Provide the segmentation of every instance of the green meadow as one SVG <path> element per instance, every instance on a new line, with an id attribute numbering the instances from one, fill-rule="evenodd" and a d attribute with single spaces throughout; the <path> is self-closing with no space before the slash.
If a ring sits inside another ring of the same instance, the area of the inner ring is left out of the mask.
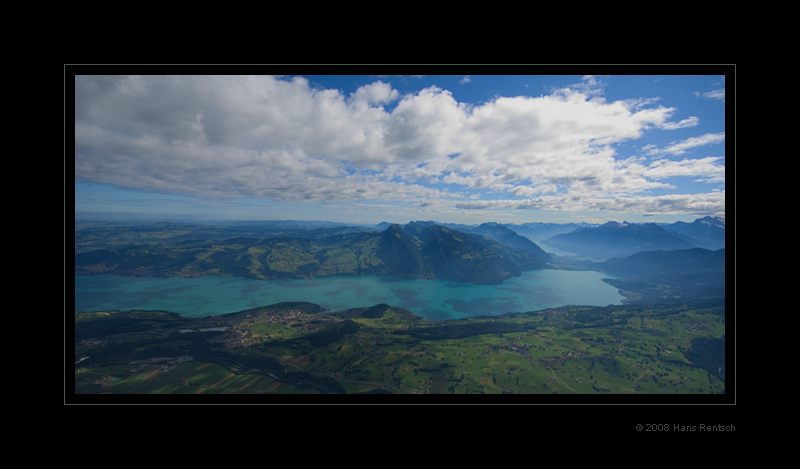
<path id="1" fill-rule="evenodd" d="M 165 312 L 89 312 L 76 314 L 75 387 L 76 394 L 347 394 L 370 393 L 411 394 L 566 394 L 571 395 L 714 394 L 725 393 L 724 337 L 725 333 L 725 305 L 616 306 L 602 307 L 570 306 L 540 311 L 429 323 L 405 310 L 384 305 L 323 314 L 303 303 L 275 305 L 228 315 L 188 319 Z M 203 329 L 221 326 L 224 330 Z"/>

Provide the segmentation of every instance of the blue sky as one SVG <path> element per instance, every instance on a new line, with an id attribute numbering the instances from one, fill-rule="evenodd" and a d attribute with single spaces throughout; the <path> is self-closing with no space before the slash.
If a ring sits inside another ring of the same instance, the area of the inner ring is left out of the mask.
<path id="1" fill-rule="evenodd" d="M 75 76 L 75 212 L 130 218 L 276 220 L 292 219 L 368 223 L 431 220 L 459 223 L 553 221 L 691 221 L 702 216 L 725 216 L 725 75 L 426 75 L 190 76 L 186 75 L 98 76 Z"/>

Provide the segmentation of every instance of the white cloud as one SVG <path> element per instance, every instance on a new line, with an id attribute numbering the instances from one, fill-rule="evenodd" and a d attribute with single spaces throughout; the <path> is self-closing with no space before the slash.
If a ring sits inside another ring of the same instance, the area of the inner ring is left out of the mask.
<path id="1" fill-rule="evenodd" d="M 724 162 L 724 158 L 720 157 L 705 157 L 705 158 L 676 161 L 663 159 L 653 162 L 646 171 L 645 176 L 654 179 L 661 179 L 679 176 L 700 176 L 713 179 L 716 182 L 720 180 L 720 176 L 724 180 L 725 169 L 724 164 L 720 165 L 719 162 Z"/>
<path id="2" fill-rule="evenodd" d="M 391 88 L 391 85 L 379 81 L 374 83 L 362 86 L 353 94 L 352 99 L 356 102 L 362 101 L 372 105 L 387 104 L 396 100 L 399 96 L 399 92 L 396 90 Z"/>
<path id="3" fill-rule="evenodd" d="M 569 212 L 592 211 L 606 211 L 624 213 L 651 214 L 682 214 L 686 213 L 702 216 L 710 215 L 723 216 L 725 212 L 725 190 L 699 194 L 675 194 L 659 196 L 636 196 L 609 198 L 576 198 L 568 195 L 554 196 L 546 196 L 525 200 L 490 200 L 474 202 L 460 202 L 454 205 L 459 209 L 470 210 L 503 209 L 564 211 Z"/>
<path id="4" fill-rule="evenodd" d="M 699 122 L 699 118 L 693 116 L 686 119 L 680 121 L 676 123 L 665 123 L 660 125 L 659 127 L 666 130 L 672 130 L 697 126 Z"/>
<path id="5" fill-rule="evenodd" d="M 709 92 L 703 93 L 703 97 L 714 99 L 718 99 L 724 101 L 725 99 L 725 90 L 723 87 L 722 89 L 714 90 Z"/>
<path id="6" fill-rule="evenodd" d="M 674 177 L 698 177 L 698 181 L 718 183 L 724 181 L 725 172 L 724 157 L 708 157 L 696 159 L 685 159 L 680 161 L 664 159 L 660 159 L 652 162 L 646 166 L 642 163 L 646 159 L 632 157 L 627 160 L 619 162 L 620 174 L 631 176 L 640 176 L 647 180 L 659 180 Z"/>
<path id="7" fill-rule="evenodd" d="M 459 185 L 467 189 L 482 189 L 523 199 L 506 202 L 510 207 L 549 207 L 624 206 L 622 202 L 611 204 L 608 200 L 638 200 L 630 197 L 650 189 L 670 187 L 664 180 L 676 176 L 692 176 L 705 181 L 724 181 L 724 157 L 679 161 L 658 160 L 646 166 L 640 158 L 617 162 L 614 144 L 640 138 L 649 128 L 676 129 L 698 125 L 696 116 L 670 123 L 675 108 L 652 107 L 656 99 L 605 102 L 600 80 L 588 75 L 578 85 L 554 91 L 550 96 L 500 98 L 475 106 L 457 102 L 450 92 L 433 86 L 404 96 L 382 80 L 362 86 L 348 97 L 336 90 L 311 89 L 305 78 L 281 79 L 273 77 L 208 76 L 78 77 L 75 81 L 75 179 L 132 189 L 210 198 L 259 198 L 291 202 L 358 202 L 366 200 L 423 204 L 426 209 L 453 210 L 452 203 L 472 196 L 425 186 L 431 182 Z M 695 147 L 724 141 L 724 132 L 689 139 L 661 150 L 645 145 L 647 152 L 679 155 Z M 497 201 L 467 201 L 462 208 L 491 207 L 501 203 Z M 390 112 L 381 105 L 397 102 Z"/>
<path id="8" fill-rule="evenodd" d="M 681 155 L 692 149 L 703 146 L 713 144 L 718 144 L 724 142 L 725 138 L 725 132 L 722 132 L 714 134 L 708 133 L 698 137 L 693 137 L 670 145 L 663 149 L 653 149 L 649 151 L 649 154 L 668 154 Z"/>

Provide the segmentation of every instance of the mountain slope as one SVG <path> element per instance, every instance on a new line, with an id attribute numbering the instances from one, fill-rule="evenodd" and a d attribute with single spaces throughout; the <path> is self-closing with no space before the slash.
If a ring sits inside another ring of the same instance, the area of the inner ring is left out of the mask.
<path id="1" fill-rule="evenodd" d="M 378 236 L 378 248 L 375 255 L 383 262 L 386 267 L 384 275 L 395 276 L 408 276 L 415 277 L 423 275 L 424 271 L 422 257 L 417 246 L 411 238 L 405 233 L 399 225 L 394 224 L 390 226 Z"/>
<path id="2" fill-rule="evenodd" d="M 601 262 L 592 264 L 598 270 L 627 277 L 706 270 L 714 271 L 725 269 L 725 248 L 715 251 L 699 248 L 693 248 L 685 250 L 665 251 L 649 251 L 637 253 L 624 258 L 614 258 Z"/>
<path id="3" fill-rule="evenodd" d="M 638 253 L 624 258 L 615 258 L 602 262 L 592 263 L 591 267 L 609 273 L 620 275 L 625 278 L 619 279 L 605 278 L 602 280 L 618 288 L 628 298 L 625 303 L 665 303 L 684 302 L 690 299 L 698 300 L 724 302 L 725 296 L 725 249 L 714 251 L 698 248 L 685 250 L 663 251 L 650 251 Z"/>
<path id="4" fill-rule="evenodd" d="M 536 244 L 528 238 L 520 235 L 514 230 L 505 225 L 491 222 L 481 224 L 477 227 L 466 228 L 461 230 L 469 233 L 491 238 L 513 248 L 521 249 L 531 254 L 537 259 L 546 263 L 551 260 L 551 255 L 543 250 Z"/>
<path id="5" fill-rule="evenodd" d="M 455 230 L 429 222 L 411 222 L 404 228 L 405 232 L 419 241 L 420 250 L 425 270 L 432 272 L 435 277 L 457 281 L 481 284 L 497 284 L 506 279 L 520 275 L 521 271 L 544 268 L 545 264 L 527 253 L 490 239 Z"/>

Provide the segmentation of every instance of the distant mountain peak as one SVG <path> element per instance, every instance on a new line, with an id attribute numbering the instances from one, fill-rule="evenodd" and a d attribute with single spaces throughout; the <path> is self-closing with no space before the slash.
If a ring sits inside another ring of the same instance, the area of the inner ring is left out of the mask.
<path id="1" fill-rule="evenodd" d="M 489 228 L 497 230 L 508 231 L 513 231 L 505 225 L 499 223 L 493 222 L 487 222 L 478 226 L 478 229 L 487 229 Z"/>
<path id="2" fill-rule="evenodd" d="M 620 222 L 615 221 L 611 220 L 602 225 L 602 226 L 609 227 L 614 227 L 627 226 L 627 222 L 620 223 Z"/>
<path id="3" fill-rule="evenodd" d="M 707 225 L 714 227 L 718 227 L 724 229 L 725 227 L 725 223 L 724 219 L 717 217 L 708 216 L 695 220 L 694 224 L 695 223 L 699 223 Z"/>

